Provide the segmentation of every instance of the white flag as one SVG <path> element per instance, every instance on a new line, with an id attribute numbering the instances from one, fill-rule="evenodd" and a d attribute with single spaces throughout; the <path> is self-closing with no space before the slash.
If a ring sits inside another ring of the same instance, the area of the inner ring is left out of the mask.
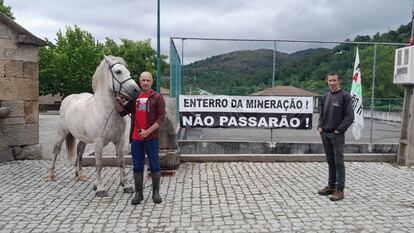
<path id="1" fill-rule="evenodd" d="M 351 93 L 350 94 L 352 98 L 352 103 L 354 111 L 354 115 L 355 117 L 352 130 L 353 135 L 356 140 L 359 140 L 361 137 L 361 132 L 364 126 L 363 117 L 362 93 L 361 78 L 360 62 L 359 57 L 358 46 L 357 48 L 353 74 L 352 81 Z"/>

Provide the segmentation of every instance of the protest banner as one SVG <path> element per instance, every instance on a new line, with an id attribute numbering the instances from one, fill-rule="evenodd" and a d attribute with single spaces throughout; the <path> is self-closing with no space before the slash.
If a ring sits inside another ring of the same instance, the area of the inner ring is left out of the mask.
<path id="1" fill-rule="evenodd" d="M 292 97 L 270 96 L 193 96 L 181 95 L 179 100 L 180 118 L 181 127 L 221 128 L 238 128 L 242 127 L 273 128 L 312 129 L 313 97 Z"/>

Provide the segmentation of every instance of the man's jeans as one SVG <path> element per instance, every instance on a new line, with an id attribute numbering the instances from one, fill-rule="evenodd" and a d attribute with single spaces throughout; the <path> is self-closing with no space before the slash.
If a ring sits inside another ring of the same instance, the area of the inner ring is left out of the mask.
<path id="1" fill-rule="evenodd" d="M 159 156 L 159 148 L 160 144 L 159 139 L 156 139 L 152 140 L 132 140 L 131 147 L 131 151 L 133 163 L 133 171 L 138 173 L 143 172 L 144 168 L 145 158 L 145 154 L 147 154 L 151 172 L 153 173 L 158 172 L 160 171 Z"/>
<path id="2" fill-rule="evenodd" d="M 321 136 L 324 147 L 325 152 L 327 161 L 329 168 L 329 172 L 328 187 L 335 187 L 339 191 L 343 191 L 345 187 L 345 169 L 343 149 L 344 148 L 345 138 L 344 134 L 329 133 L 321 132 Z"/>

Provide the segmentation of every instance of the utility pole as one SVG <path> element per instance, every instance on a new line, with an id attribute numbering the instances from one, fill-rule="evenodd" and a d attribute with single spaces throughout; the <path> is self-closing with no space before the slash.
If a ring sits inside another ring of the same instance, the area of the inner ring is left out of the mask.
<path id="1" fill-rule="evenodd" d="M 158 0 L 157 3 L 157 73 L 156 90 L 159 94 L 160 92 L 160 75 L 161 69 L 160 62 L 160 0 Z"/>
<path id="2" fill-rule="evenodd" d="M 411 24 L 412 22 L 411 36 L 409 42 L 409 46 L 410 46 L 414 45 L 414 0 L 413 0 L 412 13 L 412 20 Z"/>

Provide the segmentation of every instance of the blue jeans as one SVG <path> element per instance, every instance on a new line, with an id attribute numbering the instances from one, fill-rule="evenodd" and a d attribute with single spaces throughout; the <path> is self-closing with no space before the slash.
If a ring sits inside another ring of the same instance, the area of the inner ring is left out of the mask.
<path id="1" fill-rule="evenodd" d="M 145 154 L 147 155 L 150 167 L 151 172 L 153 173 L 161 171 L 160 170 L 159 159 L 159 150 L 160 144 L 159 139 L 156 139 L 152 140 L 132 140 L 131 146 L 131 150 L 133 163 L 133 171 L 138 173 L 143 172 L 145 163 Z"/>
<path id="2" fill-rule="evenodd" d="M 327 161 L 329 168 L 329 172 L 328 187 L 335 187 L 339 191 L 343 191 L 345 187 L 345 169 L 343 148 L 345 143 L 345 135 L 343 134 L 329 133 L 321 132 L 321 136 L 324 147 L 325 152 Z"/>

